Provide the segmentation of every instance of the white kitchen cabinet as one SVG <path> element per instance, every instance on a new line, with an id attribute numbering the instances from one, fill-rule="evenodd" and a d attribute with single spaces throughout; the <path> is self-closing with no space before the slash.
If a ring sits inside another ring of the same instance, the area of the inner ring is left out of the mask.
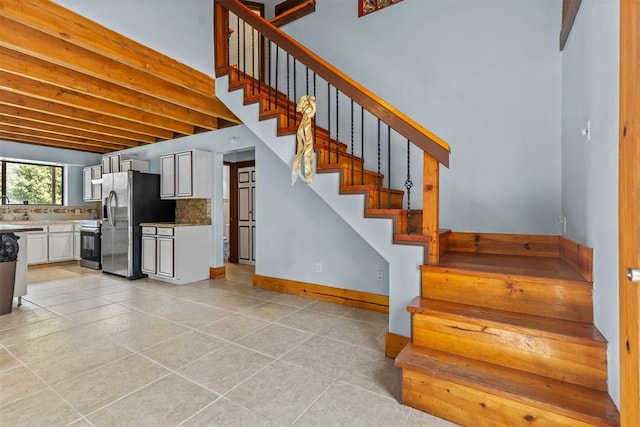
<path id="1" fill-rule="evenodd" d="M 210 198 L 211 194 L 211 158 L 209 152 L 198 150 L 190 150 L 161 156 L 161 198 L 177 199 L 182 198 Z"/>
<path id="2" fill-rule="evenodd" d="M 80 225 L 78 224 L 74 224 L 73 235 L 73 259 L 78 260 L 82 259 L 81 258 L 81 244 Z"/>
<path id="3" fill-rule="evenodd" d="M 142 271 L 151 278 L 181 285 L 209 278 L 210 226 L 194 226 L 188 225 L 166 226 L 153 226 L 143 224 L 142 249 Z"/>
<path id="4" fill-rule="evenodd" d="M 73 232 L 61 232 L 59 233 L 50 233 L 48 237 L 49 253 L 49 262 L 55 262 L 69 260 L 73 259 Z"/>
<path id="5" fill-rule="evenodd" d="M 149 161 L 146 160 L 128 159 L 120 161 L 120 166 L 119 168 L 120 172 L 126 172 L 130 170 L 141 171 L 139 172 L 149 173 Z"/>
<path id="6" fill-rule="evenodd" d="M 123 161 L 130 159 L 134 159 L 137 157 L 134 155 L 124 155 L 116 154 L 118 155 L 104 156 L 102 159 L 102 173 L 106 174 L 107 173 L 112 173 L 121 172 L 121 165 Z M 133 170 L 138 170 L 137 168 Z"/>
<path id="7" fill-rule="evenodd" d="M 31 232 L 27 233 L 27 264 L 45 263 L 48 262 L 48 239 L 47 226 L 43 227 L 44 231 L 40 232 Z"/>
<path id="8" fill-rule="evenodd" d="M 102 165 L 97 165 L 95 166 L 85 167 L 83 170 L 83 201 L 100 201 L 102 196 L 102 185 L 99 183 L 93 183 L 92 180 L 100 179 L 102 176 Z"/>

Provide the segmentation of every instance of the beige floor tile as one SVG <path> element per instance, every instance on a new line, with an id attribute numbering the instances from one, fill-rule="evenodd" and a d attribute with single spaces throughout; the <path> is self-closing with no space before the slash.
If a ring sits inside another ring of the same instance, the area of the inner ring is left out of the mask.
<path id="1" fill-rule="evenodd" d="M 132 311 L 128 308 L 116 303 L 110 303 L 110 304 L 97 307 L 72 313 L 64 316 L 79 324 L 85 324 L 117 316 Z"/>
<path id="2" fill-rule="evenodd" d="M 185 333 L 146 349 L 141 353 L 157 362 L 172 369 L 177 369 L 219 348 L 227 344 L 227 342 L 201 332 L 195 331 L 189 331 Z"/>
<path id="3" fill-rule="evenodd" d="M 23 298 L 41 307 L 48 307 L 56 305 L 63 304 L 84 299 L 88 297 L 88 296 L 80 292 L 75 292 L 71 291 L 60 295 L 38 298 L 27 295 Z"/>
<path id="4" fill-rule="evenodd" d="M 455 427 L 459 425 L 448 421 L 434 416 L 430 414 L 422 412 L 418 410 L 411 408 L 411 413 L 405 427 Z"/>
<path id="5" fill-rule="evenodd" d="M 265 300 L 273 300 L 281 296 L 282 293 L 260 288 L 254 287 L 245 287 L 235 286 L 232 291 L 237 294 L 260 299 Z"/>
<path id="6" fill-rule="evenodd" d="M 0 343 L 8 347 L 23 342 L 40 338 L 61 331 L 76 327 L 76 324 L 69 320 L 59 317 L 53 317 L 53 318 L 31 323 L 10 329 L 0 331 Z"/>
<path id="7" fill-rule="evenodd" d="M 123 357 L 131 353 L 127 349 L 104 338 L 96 338 L 85 344 L 75 345 L 71 348 L 67 348 L 59 352 L 47 352 L 48 356 L 43 357 L 40 349 L 32 349 L 23 355 L 17 348 L 15 353 L 18 358 L 50 385 L 66 380 Z"/>
<path id="8" fill-rule="evenodd" d="M 251 307 L 255 307 L 264 303 L 264 300 L 226 292 L 222 293 L 220 292 L 216 292 L 214 297 L 202 302 L 230 311 L 237 312 L 241 312 Z"/>
<path id="9" fill-rule="evenodd" d="M 394 359 L 388 358 L 380 351 L 376 352 L 372 351 L 361 351 L 358 356 L 359 363 L 352 365 L 349 370 L 344 370 L 339 377 L 339 380 L 368 390 L 399 401 L 401 400 L 402 370 L 394 365 Z"/>
<path id="10" fill-rule="evenodd" d="M 288 316 L 278 320 L 278 323 L 295 328 L 304 330 L 318 334 L 327 334 L 336 328 L 334 326 L 339 319 L 338 317 L 305 309 L 297 311 Z"/>
<path id="11" fill-rule="evenodd" d="M 360 321 L 364 322 L 377 324 L 386 327 L 388 326 L 389 317 L 388 313 L 384 313 L 375 311 L 358 308 L 352 308 L 342 317 Z"/>
<path id="12" fill-rule="evenodd" d="M 131 303 L 131 306 L 141 309 L 147 312 L 173 321 L 189 327 L 196 328 L 228 316 L 233 314 L 229 311 L 205 305 L 198 303 L 181 300 L 176 300 L 169 303 L 160 303 L 152 307 L 142 308 Z"/>
<path id="13" fill-rule="evenodd" d="M 138 328 L 138 327 L 112 335 L 108 338 L 135 351 L 139 351 L 155 345 L 161 342 L 177 336 L 187 331 L 186 327 L 167 321 L 163 321 L 159 324 L 145 328 Z"/>
<path id="14" fill-rule="evenodd" d="M 316 302 L 315 299 L 308 298 L 296 295 L 288 294 L 282 294 L 282 295 L 274 299 L 274 302 L 300 308 L 304 308 Z"/>
<path id="15" fill-rule="evenodd" d="M 20 366 L 20 362 L 13 357 L 6 349 L 0 347 L 0 372 Z"/>
<path id="16" fill-rule="evenodd" d="M 185 427 L 208 427 L 215 426 L 238 427 L 277 427 L 278 425 L 256 413 L 237 404 L 228 400 L 223 397 L 218 400 L 209 406 L 182 425 Z"/>
<path id="17" fill-rule="evenodd" d="M 292 313 L 299 310 L 298 308 L 273 302 L 266 302 L 262 304 L 245 310 L 244 313 L 252 317 L 256 317 L 268 321 L 276 321 L 291 314 Z"/>
<path id="18" fill-rule="evenodd" d="M 120 302 L 129 301 L 135 299 L 148 297 L 154 295 L 154 293 L 150 291 L 143 290 L 136 288 L 132 288 L 125 290 L 108 294 L 103 296 L 104 298 L 109 300 L 113 302 Z"/>
<path id="19" fill-rule="evenodd" d="M 23 300 L 23 306 L 19 307 L 13 307 L 12 313 L 0 316 L 0 331 L 10 329 L 45 320 L 50 319 L 56 316 L 54 313 L 29 303 Z"/>
<path id="20" fill-rule="evenodd" d="M 7 371 L 0 372 L 0 407 L 6 404 L 26 397 L 45 388 L 47 386 L 23 365 Z"/>
<path id="21" fill-rule="evenodd" d="M 216 399 L 218 395 L 176 375 L 169 375 L 123 398 L 92 414 L 87 417 L 90 422 L 97 426 L 176 426 Z"/>
<path id="22" fill-rule="evenodd" d="M 193 362 L 180 369 L 178 372 L 195 381 L 219 393 L 224 394 L 273 361 L 273 359 L 264 355 L 243 348 L 233 344 L 230 344 Z"/>
<path id="23" fill-rule="evenodd" d="M 352 307 L 346 305 L 333 303 L 325 301 L 317 301 L 312 304 L 306 307 L 307 310 L 311 310 L 319 312 L 336 316 L 341 316 L 351 310 L 352 310 Z"/>
<path id="24" fill-rule="evenodd" d="M 313 336 L 303 343 L 305 344 L 295 348 L 288 353 L 281 357 L 281 359 L 302 367 L 336 378 L 345 372 L 353 369 L 361 363 L 365 363 L 371 360 L 371 351 L 365 348 L 353 345 L 321 336 Z"/>
<path id="25" fill-rule="evenodd" d="M 382 426 L 386 427 L 397 426 L 403 426 L 408 418 L 409 408 L 399 404 L 395 401 L 342 382 L 334 382 L 302 416 L 294 425 L 299 426 L 338 426 Z"/>
<path id="26" fill-rule="evenodd" d="M 332 328 L 322 330 L 320 333 L 329 337 L 357 345 L 379 350 L 384 349 L 379 347 L 376 338 L 387 329 L 387 324 L 368 323 L 345 318 L 339 318 L 331 323 Z"/>
<path id="27" fill-rule="evenodd" d="M 85 310 L 107 305 L 113 302 L 97 297 L 90 297 L 80 300 L 78 300 L 60 304 L 47 307 L 47 309 L 53 312 L 61 315 L 65 315 Z"/>
<path id="28" fill-rule="evenodd" d="M 82 418 L 78 420 L 67 424 L 67 427 L 92 427 L 92 426 L 86 419 Z"/>
<path id="29" fill-rule="evenodd" d="M 233 341 L 264 328 L 270 324 L 268 322 L 239 314 L 237 314 L 220 320 L 204 326 L 199 329 L 207 333 L 226 340 Z"/>
<path id="30" fill-rule="evenodd" d="M 84 374 L 54 386 L 55 390 L 84 415 L 88 414 L 156 380 L 161 377 L 171 372 L 147 359 L 135 354 L 126 357 L 104 365 Z"/>
<path id="31" fill-rule="evenodd" d="M 294 366 L 284 362 L 277 361 L 262 370 L 229 393 L 226 397 L 282 425 L 289 425 L 299 417 L 309 405 L 311 405 L 330 384 L 333 380 L 320 374 Z"/>
<path id="32" fill-rule="evenodd" d="M 272 324 L 261 330 L 235 341 L 238 344 L 269 355 L 277 358 L 288 352 L 310 337 L 310 333 L 275 324 Z"/>
<path id="33" fill-rule="evenodd" d="M 51 390 L 46 389 L 42 391 L 31 395 L 21 400 L 4 405 L 0 407 L 0 418 L 2 425 L 11 426 L 24 426 L 35 427 L 40 426 L 44 427 L 61 426 L 79 419 L 81 416 L 78 412 L 66 403 Z"/>
<path id="34" fill-rule="evenodd" d="M 129 309 L 125 313 L 104 319 L 86 324 L 84 328 L 101 335 L 111 336 L 120 333 L 134 329 L 144 329 L 152 327 L 160 328 L 168 322 L 152 315 Z"/>

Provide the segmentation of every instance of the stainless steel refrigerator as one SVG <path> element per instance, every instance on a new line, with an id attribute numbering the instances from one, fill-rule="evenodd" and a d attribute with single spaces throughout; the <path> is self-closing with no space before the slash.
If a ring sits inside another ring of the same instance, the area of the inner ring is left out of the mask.
<path id="1" fill-rule="evenodd" d="M 175 200 L 160 200 L 160 175 L 129 171 L 102 175 L 103 205 L 102 238 L 102 271 L 125 277 L 131 280 L 147 277 L 141 270 L 141 242 L 142 230 L 139 223 L 146 222 L 171 222 L 175 220 Z"/>

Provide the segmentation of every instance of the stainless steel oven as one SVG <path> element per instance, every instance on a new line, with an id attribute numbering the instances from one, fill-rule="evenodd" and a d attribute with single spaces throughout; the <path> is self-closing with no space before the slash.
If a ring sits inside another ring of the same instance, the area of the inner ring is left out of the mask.
<path id="1" fill-rule="evenodd" d="M 81 266 L 95 269 L 101 269 L 101 224 L 99 220 L 80 221 L 80 254 L 81 258 L 80 263 Z"/>

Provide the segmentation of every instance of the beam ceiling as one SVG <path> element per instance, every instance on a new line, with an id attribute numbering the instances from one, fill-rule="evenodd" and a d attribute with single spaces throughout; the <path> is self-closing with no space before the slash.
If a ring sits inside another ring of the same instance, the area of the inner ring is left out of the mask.
<path id="1" fill-rule="evenodd" d="M 47 0 L 0 0 L 0 131 L 0 139 L 25 143 L 99 153 L 106 153 L 241 123 L 215 95 L 215 83 L 212 77 L 191 68 Z"/>

